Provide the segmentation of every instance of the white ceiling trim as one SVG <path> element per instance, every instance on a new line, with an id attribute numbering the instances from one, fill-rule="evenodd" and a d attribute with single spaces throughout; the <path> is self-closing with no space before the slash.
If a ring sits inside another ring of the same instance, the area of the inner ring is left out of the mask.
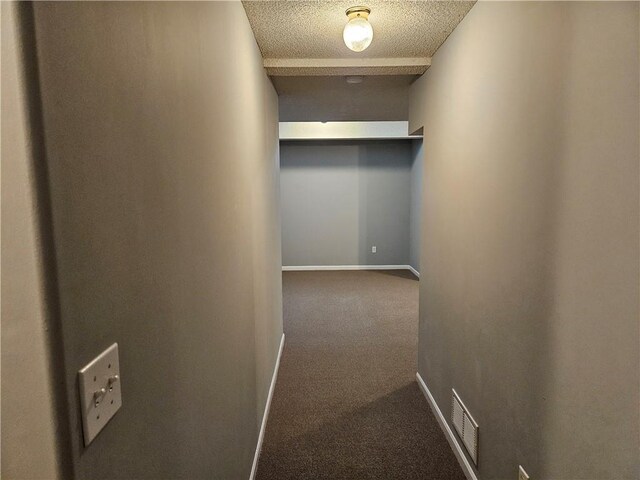
<path id="1" fill-rule="evenodd" d="M 333 76 L 356 75 L 422 75 L 431 65 L 431 57 L 401 57 L 399 58 L 264 58 L 263 63 L 268 74 L 274 76 Z"/>
<path id="2" fill-rule="evenodd" d="M 299 141 L 320 140 L 344 140 L 405 139 L 421 138 L 421 135 L 409 135 L 407 121 L 379 121 L 377 122 L 279 122 L 279 134 L 280 140 L 295 140 Z"/>

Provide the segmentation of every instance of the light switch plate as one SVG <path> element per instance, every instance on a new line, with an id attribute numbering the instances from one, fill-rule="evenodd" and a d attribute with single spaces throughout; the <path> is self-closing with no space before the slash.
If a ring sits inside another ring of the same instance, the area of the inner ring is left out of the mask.
<path id="1" fill-rule="evenodd" d="M 118 344 L 114 343 L 97 357 L 79 371 L 79 385 L 83 425 L 84 443 L 87 447 L 91 442 L 120 408 L 122 404 L 120 367 L 119 367 Z"/>

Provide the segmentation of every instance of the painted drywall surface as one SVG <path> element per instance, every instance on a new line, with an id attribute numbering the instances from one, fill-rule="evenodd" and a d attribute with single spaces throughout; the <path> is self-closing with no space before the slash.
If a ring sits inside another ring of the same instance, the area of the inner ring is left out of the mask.
<path id="1" fill-rule="evenodd" d="M 410 227 L 409 264 L 420 273 L 420 246 L 422 211 L 422 202 L 423 162 L 423 141 L 421 139 L 412 141 L 411 185 L 410 188 Z"/>
<path id="2" fill-rule="evenodd" d="M 638 235 L 639 126 L 638 3 L 478 2 L 439 51 L 429 71 L 413 85 L 410 103 L 412 129 L 424 125 L 424 191 L 421 265 L 429 265 L 421 273 L 419 370 L 446 417 L 450 414 L 451 388 L 455 388 L 480 425 L 479 478 L 484 479 L 516 478 L 519 463 L 535 478 L 639 478 L 639 268 Z"/>
<path id="3" fill-rule="evenodd" d="M 255 142 L 257 149 L 252 158 L 253 164 L 247 174 L 252 180 L 252 208 L 254 276 L 254 295 L 257 397 L 257 423 L 261 424 L 283 332 L 281 228 L 280 213 L 279 128 L 278 117 L 278 98 L 270 79 L 262 74 L 265 94 L 263 98 L 264 106 L 264 115 L 250 120 L 256 124 L 249 130 L 256 133 L 262 132 L 262 143 Z"/>
<path id="4" fill-rule="evenodd" d="M 282 253 L 284 266 L 361 265 L 407 265 L 409 260 L 409 233 L 411 146 L 410 141 L 320 141 L 316 142 L 281 142 Z M 377 246 L 377 253 L 371 253 L 371 246 Z"/>
<path id="5" fill-rule="evenodd" d="M 76 371 L 114 341 L 119 343 L 123 398 L 123 407 L 87 449 L 83 448 L 79 411 L 71 411 L 73 458 L 76 478 L 249 478 L 260 420 L 281 332 L 279 250 L 276 196 L 277 98 L 262 68 L 261 57 L 240 2 L 202 2 L 78 3 L 38 3 L 34 5 L 60 296 L 69 402 L 77 406 Z"/>
<path id="6" fill-rule="evenodd" d="M 2 375 L 1 387 L 2 399 L 1 477 L 7 479 L 41 478 L 60 479 L 59 456 L 56 441 L 56 412 L 50 370 L 48 332 L 50 328 L 44 297 L 43 269 L 30 132 L 28 117 L 27 92 L 22 55 L 23 42 L 20 33 L 18 5 L 4 1 L 1 5 L 2 35 L 1 155 L 2 161 L 2 226 L 3 232 L 1 249 L 2 263 L 2 343 L 1 347 Z"/>
<path id="7" fill-rule="evenodd" d="M 365 76 L 361 84 L 348 84 L 343 76 L 328 77 L 324 76 L 298 77 L 273 77 L 279 96 L 280 121 L 406 121 L 408 114 L 408 95 L 410 83 L 415 79 L 415 75 L 398 76 L 386 75 L 382 76 Z"/>

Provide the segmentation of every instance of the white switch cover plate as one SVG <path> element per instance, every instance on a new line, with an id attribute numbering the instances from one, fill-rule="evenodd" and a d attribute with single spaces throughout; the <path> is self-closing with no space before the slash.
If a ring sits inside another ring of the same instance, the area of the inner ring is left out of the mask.
<path id="1" fill-rule="evenodd" d="M 376 246 L 372 246 L 372 253 L 376 253 L 377 252 L 377 248 Z"/>
<path id="2" fill-rule="evenodd" d="M 122 404 L 121 385 L 118 350 L 118 344 L 114 343 L 97 357 L 79 371 L 79 385 L 83 425 L 84 443 L 87 447 L 91 442 L 120 408 Z"/>
<path id="3" fill-rule="evenodd" d="M 518 472 L 518 480 L 530 480 L 530 478 L 529 476 L 522 466 L 520 464 Z"/>

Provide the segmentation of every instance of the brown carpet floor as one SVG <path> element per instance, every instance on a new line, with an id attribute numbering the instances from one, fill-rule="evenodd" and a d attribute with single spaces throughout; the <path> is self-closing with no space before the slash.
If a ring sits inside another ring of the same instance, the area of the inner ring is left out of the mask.
<path id="1" fill-rule="evenodd" d="M 416 382 L 418 319 L 418 281 L 407 271 L 329 271 L 325 272 L 283 272 L 285 343 L 257 472 L 257 480 L 312 479 L 466 479 L 454 455 Z"/>

